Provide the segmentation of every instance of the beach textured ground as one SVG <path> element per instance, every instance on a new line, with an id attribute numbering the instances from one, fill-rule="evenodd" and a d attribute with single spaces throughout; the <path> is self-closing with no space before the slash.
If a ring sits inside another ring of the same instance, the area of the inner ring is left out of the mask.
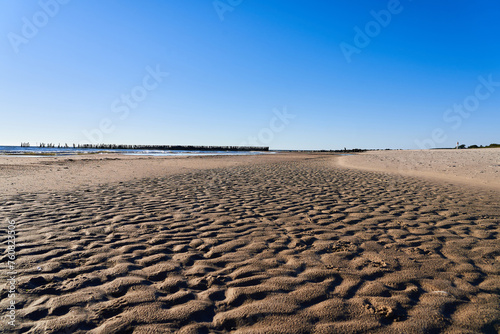
<path id="1" fill-rule="evenodd" d="M 118 164 L 130 164 L 129 169 L 146 164 L 156 171 L 152 176 L 116 169 L 123 179 L 97 183 L 73 182 L 71 189 L 47 181 L 47 188 L 28 191 L 19 173 L 24 170 L 25 178 L 33 177 L 29 169 L 9 167 L 2 170 L 20 191 L 3 193 L 0 216 L 4 225 L 7 218 L 17 221 L 17 328 L 11 331 L 4 323 L 0 327 L 7 332 L 49 333 L 289 333 L 497 333 L 500 329 L 500 193 L 496 190 L 475 188 L 406 176 L 356 169 L 338 165 L 333 155 L 303 155 L 176 159 L 89 161 L 80 166 L 87 173 Z M 64 158 L 47 164 L 65 174 L 78 163 Z M 4 280 L 0 294 L 2 311 L 8 306 L 7 285 Z M 168 171 L 164 164 L 177 164 L 175 169 Z M 5 251 L 0 263 L 4 266 L 7 260 Z M 0 238 L 6 246 L 6 232 Z"/>
<path id="2" fill-rule="evenodd" d="M 492 189 L 500 191 L 500 148 L 491 148 L 487 149 L 449 149 L 394 151 L 370 151 L 355 156 L 341 157 L 339 161 L 341 165 L 359 169 L 392 173 L 397 175 L 416 176 L 428 179 L 444 181 L 468 186 Z"/>

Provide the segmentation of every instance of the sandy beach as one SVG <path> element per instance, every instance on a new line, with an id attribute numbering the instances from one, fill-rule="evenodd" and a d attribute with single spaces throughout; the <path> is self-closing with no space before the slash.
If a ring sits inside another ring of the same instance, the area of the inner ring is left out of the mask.
<path id="1" fill-rule="evenodd" d="M 365 170 L 384 172 L 405 176 L 415 176 L 431 180 L 435 180 L 472 187 L 500 190 L 500 148 L 492 148 L 488 149 L 477 149 L 461 150 L 449 149 L 392 151 L 370 151 L 353 156 L 347 156 L 339 158 L 339 164 L 347 167 Z"/>
<path id="2" fill-rule="evenodd" d="M 12 299 L 9 295 L 7 235 L 8 221 L 15 227 L 15 326 L 11 327 L 2 318 L 1 333 L 475 333 L 500 333 L 500 149 L 480 150 L 414 151 L 383 151 L 347 156 L 324 154 L 277 154 L 254 156 L 169 158 L 108 155 L 37 158 L 0 157 L 2 242 L 0 306 L 5 315 Z"/>

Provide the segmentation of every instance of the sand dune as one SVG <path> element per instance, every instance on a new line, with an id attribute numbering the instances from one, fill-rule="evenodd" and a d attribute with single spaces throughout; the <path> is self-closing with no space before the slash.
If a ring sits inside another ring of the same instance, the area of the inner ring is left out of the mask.
<path id="1" fill-rule="evenodd" d="M 176 169 L 162 175 L 160 170 L 150 177 L 126 178 L 122 181 L 95 184 L 64 189 L 5 194 L 0 216 L 18 221 L 18 332 L 35 333 L 413 333 L 497 333 L 500 329 L 500 217 L 499 192 L 462 187 L 409 177 L 337 167 L 332 156 L 303 155 L 295 156 L 235 158 L 238 163 L 222 163 L 216 158 L 205 159 L 207 168 Z M 0 293 L 2 310 L 7 307 L 7 292 L 4 286 Z"/>

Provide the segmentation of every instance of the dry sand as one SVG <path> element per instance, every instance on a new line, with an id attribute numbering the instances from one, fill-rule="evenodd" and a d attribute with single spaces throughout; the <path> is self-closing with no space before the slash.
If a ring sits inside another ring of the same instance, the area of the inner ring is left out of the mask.
<path id="1" fill-rule="evenodd" d="M 461 150 L 451 149 L 400 151 L 372 151 L 352 156 L 344 156 L 339 159 L 340 164 L 348 167 L 366 170 L 385 172 L 401 175 L 423 177 L 428 179 L 439 180 L 471 186 L 500 190 L 500 147 L 490 149 L 475 149 Z"/>
<path id="2" fill-rule="evenodd" d="M 47 333 L 443 333 L 497 333 L 500 329 L 500 279 L 499 206 L 500 194 L 497 190 L 439 181 L 401 175 L 345 167 L 352 156 L 342 158 L 326 155 L 279 155 L 272 156 L 154 159 L 122 157 L 117 160 L 104 160 L 100 157 L 22 160 L 0 157 L 2 244 L 6 245 L 6 217 L 17 221 L 17 328 L 9 330 L 4 317 L 0 330 L 7 332 Z M 0 308 L 5 310 L 9 302 L 6 279 L 3 273 Z M 7 258 L 4 251 L 0 262 L 4 274 Z"/>

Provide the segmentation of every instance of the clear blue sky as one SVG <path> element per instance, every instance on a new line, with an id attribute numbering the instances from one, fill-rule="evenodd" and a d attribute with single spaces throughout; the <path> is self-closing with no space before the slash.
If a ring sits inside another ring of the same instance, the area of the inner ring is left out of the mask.
<path id="1" fill-rule="evenodd" d="M 213 1 L 141 1 L 59 0 L 30 1 L 4 0 L 0 3 L 0 144 L 17 145 L 22 141 L 65 143 L 99 141 L 104 143 L 234 145 L 252 142 L 276 149 L 392 148 L 451 147 L 458 141 L 467 144 L 487 144 L 500 141 L 500 23 L 500 4 L 495 1 L 441 1 L 419 0 L 384 1 L 220 0 L 215 9 Z M 284 120 L 276 118 L 276 112 L 283 113 L 294 115 Z M 148 72 L 161 71 L 156 81 Z M 494 82 L 485 86 L 478 77 Z M 371 11 L 380 15 L 378 24 Z"/>

